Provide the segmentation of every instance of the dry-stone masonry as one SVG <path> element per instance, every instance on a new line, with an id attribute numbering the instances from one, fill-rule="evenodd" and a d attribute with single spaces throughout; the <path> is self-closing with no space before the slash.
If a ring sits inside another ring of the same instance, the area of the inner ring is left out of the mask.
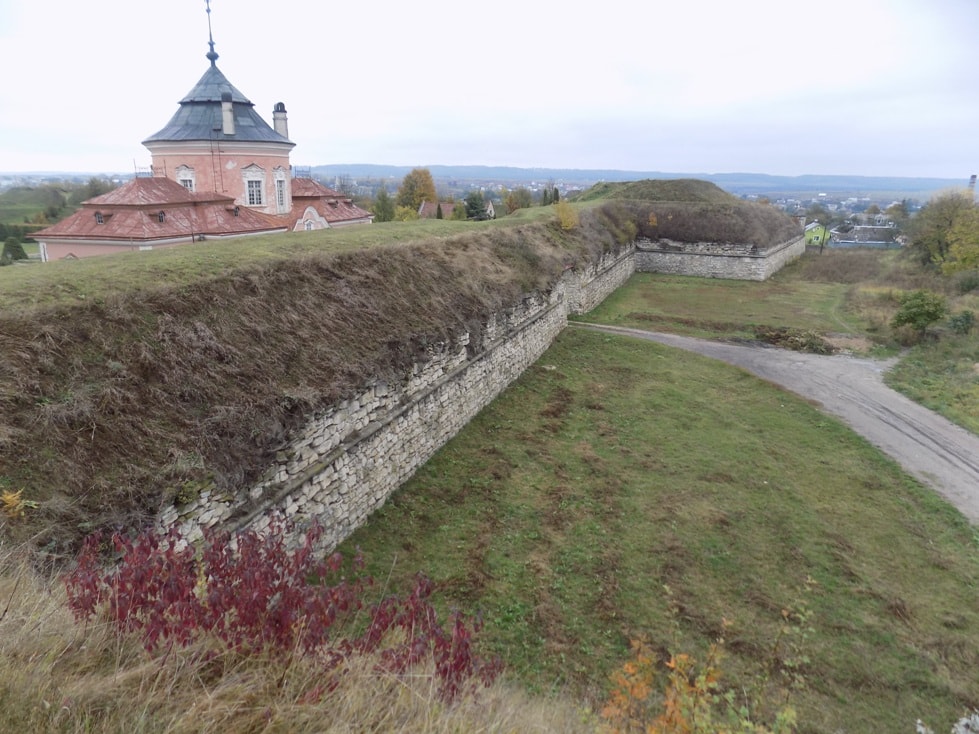
<path id="1" fill-rule="evenodd" d="M 803 233 L 799 237 L 772 248 L 764 250 L 749 244 L 705 243 L 684 243 L 667 240 L 656 241 L 641 239 L 636 243 L 636 271 L 748 280 L 765 280 L 789 262 L 798 258 L 805 252 L 805 239 Z"/>
<path id="2" fill-rule="evenodd" d="M 451 344 L 438 344 L 396 384 L 376 382 L 365 387 L 359 394 L 314 417 L 278 457 L 261 482 L 239 497 L 206 490 L 194 501 L 167 509 L 159 519 L 165 528 L 177 524 L 186 538 L 198 538 L 204 528 L 218 525 L 233 530 L 249 527 L 260 530 L 277 514 L 302 523 L 317 520 L 325 529 L 324 546 L 334 547 L 365 521 L 396 489 L 548 348 L 567 323 L 568 314 L 588 311 L 629 278 L 634 270 L 634 249 L 629 247 L 581 270 L 567 270 L 551 293 L 526 297 L 517 305 L 492 317 L 484 327 L 480 344 L 470 344 L 468 333 Z"/>
<path id="3" fill-rule="evenodd" d="M 467 333 L 451 343 L 433 345 L 424 358 L 396 383 L 372 382 L 353 397 L 314 417 L 280 454 L 259 483 L 241 496 L 205 490 L 193 501 L 166 509 L 159 519 L 163 527 L 177 526 L 191 540 L 213 525 L 236 531 L 247 527 L 262 530 L 275 514 L 296 521 L 299 527 L 314 520 L 325 528 L 324 546 L 332 549 L 365 521 L 410 476 L 543 353 L 566 325 L 568 315 L 589 312 L 638 270 L 718 277 L 762 280 L 805 251 L 803 237 L 766 252 L 748 245 L 686 244 L 643 240 L 582 269 L 568 269 L 551 292 L 527 297 L 504 312 L 497 313 L 485 324 L 479 344 L 471 344 Z"/>

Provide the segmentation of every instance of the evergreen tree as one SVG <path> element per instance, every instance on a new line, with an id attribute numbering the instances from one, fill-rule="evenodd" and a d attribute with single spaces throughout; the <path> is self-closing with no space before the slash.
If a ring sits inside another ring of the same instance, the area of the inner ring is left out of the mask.
<path id="1" fill-rule="evenodd" d="M 395 216 L 394 202 L 386 190 L 386 186 L 382 185 L 378 192 L 374 202 L 373 211 L 376 222 L 385 222 L 392 221 Z"/>
<path id="2" fill-rule="evenodd" d="M 560 201 L 560 195 L 557 186 L 554 186 L 552 194 L 551 201 L 556 204 Z"/>
<path id="3" fill-rule="evenodd" d="M 8 265 L 17 260 L 26 260 L 28 257 L 20 241 L 15 237 L 8 237 L 0 253 L 0 265 Z"/>
<path id="4" fill-rule="evenodd" d="M 436 214 L 436 218 L 440 220 L 443 219 L 443 213 L 442 209 L 441 204 L 440 202 L 437 206 Z"/>
<path id="5" fill-rule="evenodd" d="M 483 220 L 487 219 L 487 214 L 486 203 L 482 193 L 477 190 L 469 192 L 465 199 L 465 209 L 467 218 L 475 220 Z"/>
<path id="6" fill-rule="evenodd" d="M 541 202 L 541 206 L 547 206 L 551 204 L 550 195 L 550 187 L 545 187 L 542 195 Z"/>

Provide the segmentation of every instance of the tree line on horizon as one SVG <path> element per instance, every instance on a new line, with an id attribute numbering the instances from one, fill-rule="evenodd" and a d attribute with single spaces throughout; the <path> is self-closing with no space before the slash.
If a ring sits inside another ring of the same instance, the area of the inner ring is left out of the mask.
<path id="1" fill-rule="evenodd" d="M 386 185 L 382 184 L 372 202 L 365 202 L 366 206 L 372 211 L 376 222 L 399 221 L 409 221 L 420 218 L 419 210 L 424 202 L 437 203 L 436 218 L 444 218 L 442 203 L 452 204 L 450 219 L 459 220 L 483 220 L 489 218 L 487 196 L 480 189 L 473 189 L 465 196 L 460 207 L 453 197 L 439 198 L 432 173 L 428 168 L 416 168 L 405 175 L 397 191 L 393 197 L 388 193 Z M 535 204 L 534 194 L 524 186 L 509 190 L 502 190 L 500 198 L 507 215 L 523 208 L 529 208 Z M 549 184 L 543 191 L 538 202 L 542 207 L 560 202 L 558 186 Z"/>

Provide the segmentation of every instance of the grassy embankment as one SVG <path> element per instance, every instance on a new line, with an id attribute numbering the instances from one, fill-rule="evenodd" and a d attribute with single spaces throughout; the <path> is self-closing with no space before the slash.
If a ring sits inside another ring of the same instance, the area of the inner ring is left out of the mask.
<path id="1" fill-rule="evenodd" d="M 539 730 L 568 730 L 579 702 L 601 700 L 609 671 L 625 660 L 629 637 L 647 635 L 657 650 L 701 651 L 720 631 L 723 617 L 731 618 L 725 685 L 736 691 L 771 672 L 768 699 L 777 704 L 788 673 L 798 672 L 805 686 L 791 693 L 806 731 L 906 730 L 920 716 L 938 730 L 979 699 L 974 674 L 979 623 L 973 602 L 979 581 L 974 533 L 960 517 L 844 428 L 807 405 L 736 370 L 651 344 L 578 332 L 566 333 L 542 360 L 419 473 L 349 545 L 361 544 L 378 576 L 403 589 L 398 580 L 422 568 L 435 578 L 447 606 L 485 610 L 485 640 L 505 654 L 514 680 L 535 690 L 564 693 L 557 713 L 549 709 Z M 9 613 L 2 614 L 3 708 L 24 725 L 59 721 L 63 731 L 96 726 L 151 730 L 214 722 L 215 728 L 321 730 L 323 720 L 368 722 L 380 707 L 398 717 L 394 705 L 378 707 L 367 691 L 361 710 L 339 709 L 337 700 L 303 704 L 303 670 L 257 679 L 254 662 L 234 660 L 203 672 L 176 655 L 162 670 L 128 643 L 96 630 L 78 631 L 41 587 L 9 581 Z M 244 249 L 242 268 L 222 259 L 180 262 L 183 255 L 150 252 L 163 269 L 145 276 L 151 304 L 174 308 L 189 298 L 200 309 L 193 270 L 206 272 L 210 285 L 232 283 L 206 311 L 175 313 L 183 318 L 214 318 L 245 292 L 274 290 L 266 255 L 249 267 L 247 253 L 257 242 Z M 787 273 L 780 296 L 764 296 L 766 284 L 743 284 L 746 310 L 752 297 L 785 303 L 786 326 L 805 313 L 812 329 L 877 333 L 883 322 L 853 310 L 862 293 L 886 311 L 889 301 L 850 286 L 813 287 Z M 51 314 L 64 306 L 109 301 L 110 326 L 122 321 L 110 273 L 80 280 L 77 270 L 56 271 L 57 303 L 48 303 L 29 286 L 10 288 L 21 311 Z M 728 291 L 716 298 L 719 311 L 688 312 L 690 321 L 734 323 L 755 318 L 733 314 Z M 542 720 L 508 700 L 490 712 L 487 727 Z M 811 611 L 812 634 L 794 627 L 776 648 L 784 608 Z M 422 707 L 427 731 L 452 730 L 434 707 Z M 245 298 L 239 319 L 258 318 L 260 302 Z M 639 278 L 615 297 L 649 293 Z M 220 320 L 207 322 L 214 335 L 228 336 Z M 83 360 L 70 362 L 63 378 L 83 370 Z M 685 298 L 702 309 L 704 292 Z M 679 286 L 669 297 L 682 310 Z"/>
<path id="2" fill-rule="evenodd" d="M 487 638 L 531 689 L 600 700 L 607 674 L 627 657 L 628 639 L 647 636 L 664 657 L 667 649 L 701 652 L 730 619 L 726 684 L 739 691 L 775 668 L 768 701 L 778 700 L 785 674 L 798 672 L 804 683 L 788 695 L 799 709 L 802 731 L 900 731 L 920 718 L 941 727 L 977 701 L 975 670 L 979 617 L 972 601 L 979 586 L 979 557 L 975 532 L 961 516 L 844 427 L 806 403 L 736 370 L 684 353 L 619 337 L 572 331 L 564 334 L 542 360 L 432 460 L 345 547 L 361 546 L 377 572 L 403 577 L 423 568 L 436 578 L 449 604 L 485 610 Z M 800 310 L 810 328 L 837 332 L 841 319 L 862 331 L 859 318 L 841 309 L 843 289 L 813 287 L 788 275 L 780 285 L 691 281 L 687 294 L 679 279 L 640 276 L 589 317 L 600 321 L 630 299 L 664 298 L 693 321 L 733 322 L 740 317 L 729 294 L 753 292 L 774 306 L 765 316 L 793 325 Z M 808 608 L 813 632 L 784 639 L 774 652 L 784 609 Z M 719 310 L 704 310 L 708 290 Z M 663 281 L 668 296 L 650 296 Z"/>
<path id="3" fill-rule="evenodd" d="M 941 324 L 931 329 L 919 344 L 902 350 L 888 324 L 899 307 L 899 294 L 921 288 L 945 295 L 952 313 L 970 310 L 979 314 L 979 291 L 960 293 L 954 281 L 920 269 L 896 251 L 854 250 L 826 250 L 823 255 L 810 254 L 763 283 L 636 274 L 635 287 L 620 289 L 583 320 L 710 338 L 753 339 L 760 333 L 784 327 L 813 332 L 844 349 L 882 355 L 901 355 L 897 363 L 884 378 L 890 386 L 979 435 L 979 329 L 960 336 Z"/>

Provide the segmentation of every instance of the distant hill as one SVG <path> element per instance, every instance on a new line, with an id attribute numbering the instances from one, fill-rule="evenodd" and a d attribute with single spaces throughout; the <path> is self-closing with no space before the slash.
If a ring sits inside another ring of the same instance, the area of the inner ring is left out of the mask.
<path id="1" fill-rule="evenodd" d="M 577 169 L 523 168 L 500 166 L 466 166 L 418 165 L 429 169 L 435 179 L 495 182 L 509 182 L 515 185 L 554 182 L 586 188 L 600 182 L 621 182 L 648 179 L 697 179 L 710 182 L 733 194 L 740 196 L 752 195 L 765 196 L 771 194 L 795 195 L 805 198 L 827 192 L 857 196 L 873 194 L 890 195 L 894 198 L 928 198 L 936 192 L 951 188 L 964 188 L 968 183 L 968 172 L 960 179 L 910 177 L 877 177 L 850 175 L 819 175 L 781 176 L 757 173 L 708 173 L 637 171 L 610 169 Z M 331 164 L 312 167 L 312 172 L 325 180 L 339 176 L 349 176 L 354 178 L 401 179 L 415 166 L 399 166 L 368 164 Z"/>
<path id="2" fill-rule="evenodd" d="M 599 182 L 622 182 L 649 179 L 697 179 L 710 182 L 737 196 L 763 196 L 778 195 L 799 198 L 811 198 L 821 193 L 846 196 L 926 200 L 938 192 L 952 188 L 966 188 L 971 170 L 960 178 L 878 177 L 850 175 L 819 175 L 781 176 L 758 173 L 729 173 L 638 171 L 614 169 L 569 169 L 466 165 L 462 166 L 433 165 L 401 166 L 379 164 L 349 163 L 305 167 L 322 180 L 329 181 L 337 177 L 349 177 L 359 181 L 368 180 L 400 181 L 414 167 L 427 167 L 436 180 L 449 182 L 484 183 L 502 184 L 510 187 L 552 183 L 570 187 L 588 188 Z M 132 173 L 49 173 L 32 175 L 36 178 L 67 180 L 83 182 L 93 175 L 120 181 L 129 179 Z M 6 176 L 10 181 L 29 174 L 0 173 L 0 185 Z"/>
<path id="3" fill-rule="evenodd" d="M 646 179 L 624 183 L 601 182 L 597 184 L 575 197 L 575 201 L 589 201 L 613 199 L 625 199 L 643 201 L 697 202 L 716 204 L 731 204 L 740 200 L 713 183 L 695 179 Z"/>

